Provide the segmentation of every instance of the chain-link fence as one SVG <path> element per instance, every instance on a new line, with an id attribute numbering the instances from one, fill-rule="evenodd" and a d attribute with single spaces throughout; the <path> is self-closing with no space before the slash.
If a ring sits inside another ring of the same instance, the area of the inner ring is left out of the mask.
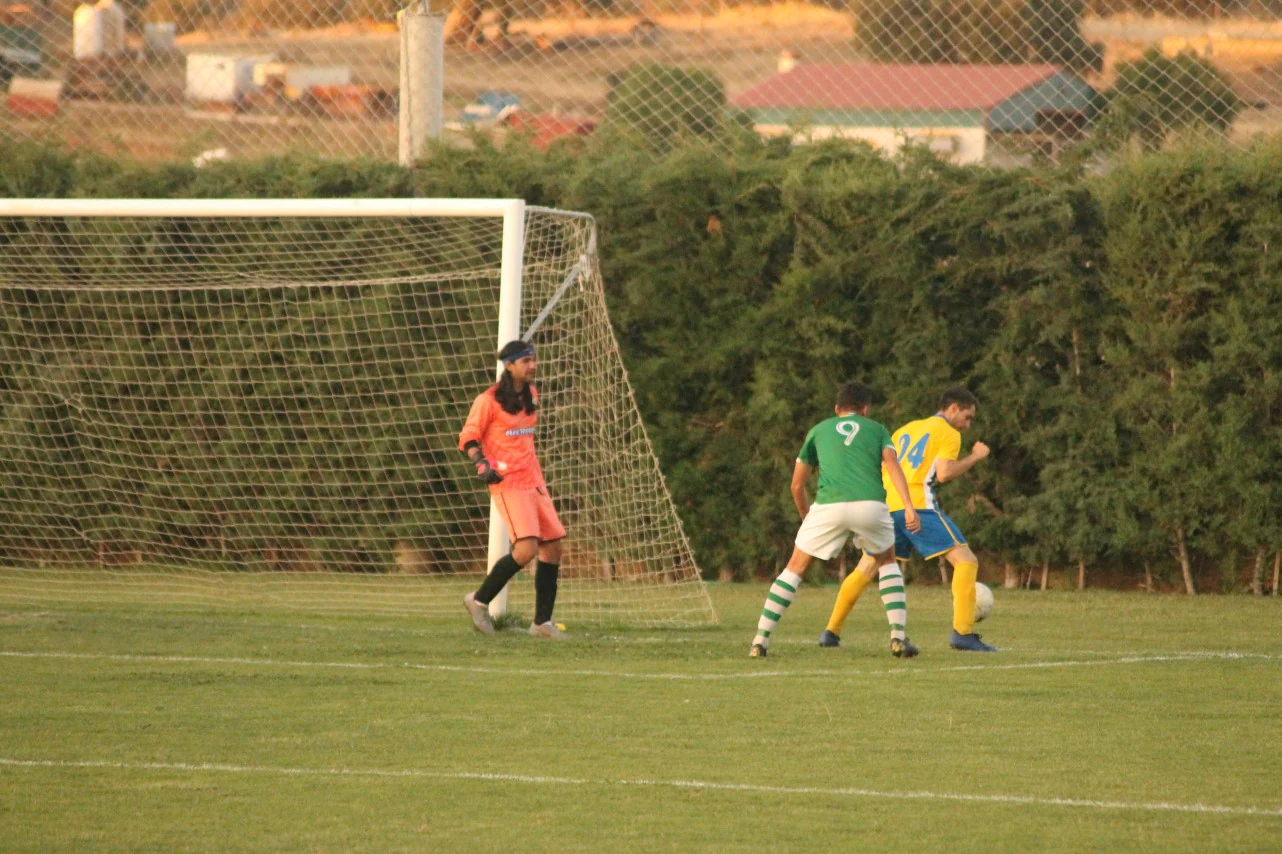
<path id="1" fill-rule="evenodd" d="M 1282 0 L 955 0 L 840 0 L 729 5 L 692 0 L 455 0 L 445 15 L 444 118 L 447 137 L 474 128 L 528 132 L 540 146 L 558 137 L 598 133 L 610 125 L 666 145 L 690 137 L 732 138 L 736 133 L 858 137 L 891 152 L 910 140 L 960 162 L 1020 160 L 1036 152 L 1054 154 L 1087 139 L 1152 149 L 1181 134 L 1207 135 L 1239 144 L 1282 127 Z M 0 10 L 0 77 L 6 98 L 0 133 L 156 159 L 246 157 L 287 150 L 390 159 L 397 157 L 400 49 L 395 0 L 110 0 L 78 6 L 68 0 L 36 0 Z"/>

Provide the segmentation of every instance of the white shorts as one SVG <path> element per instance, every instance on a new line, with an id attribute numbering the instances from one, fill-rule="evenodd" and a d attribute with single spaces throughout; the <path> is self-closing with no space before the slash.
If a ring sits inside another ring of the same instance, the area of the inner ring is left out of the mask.
<path id="1" fill-rule="evenodd" d="M 797 533 L 795 544 L 801 551 L 824 561 L 837 556 L 852 536 L 860 548 L 874 555 L 890 550 L 895 544 L 894 526 L 886 503 L 870 500 L 827 504 L 812 504 Z"/>

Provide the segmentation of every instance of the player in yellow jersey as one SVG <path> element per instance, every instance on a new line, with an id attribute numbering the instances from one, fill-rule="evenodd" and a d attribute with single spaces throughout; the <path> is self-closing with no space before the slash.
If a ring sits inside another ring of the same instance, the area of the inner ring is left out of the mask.
<path id="1" fill-rule="evenodd" d="M 997 652 L 996 648 L 984 643 L 974 631 L 975 585 L 979 563 L 957 525 L 940 509 L 935 494 L 935 486 L 960 477 L 989 455 L 989 447 L 977 441 L 968 455 L 961 459 L 961 431 L 970 428 L 977 410 L 977 399 L 965 388 L 955 387 L 944 391 L 936 415 L 906 424 L 894 433 L 891 439 L 908 482 L 911 501 L 920 518 L 920 529 L 914 532 L 903 526 L 904 506 L 898 495 L 888 490 L 887 501 L 896 529 L 896 555 L 904 561 L 912 548 L 927 559 L 942 557 L 952 563 L 953 625 L 949 647 L 964 651 Z M 821 646 L 838 647 L 842 627 L 865 585 L 876 575 L 875 560 L 866 555 L 844 581 L 828 625 L 819 642 Z"/>

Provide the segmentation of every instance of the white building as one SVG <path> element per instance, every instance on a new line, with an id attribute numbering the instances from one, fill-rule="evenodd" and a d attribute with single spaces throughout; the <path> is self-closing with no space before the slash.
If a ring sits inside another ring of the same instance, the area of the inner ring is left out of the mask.
<path id="1" fill-rule="evenodd" d="M 1077 76 L 1055 65 L 909 65 L 862 63 L 787 63 L 772 77 L 731 98 L 731 104 L 749 114 L 758 133 L 770 136 L 790 134 L 803 127 L 810 139 L 838 137 L 864 140 L 890 155 L 899 151 L 907 141 L 921 144 L 957 163 L 984 162 L 991 133 L 1034 134 L 1068 127 L 1080 131 L 1094 110 L 1096 92 Z"/>

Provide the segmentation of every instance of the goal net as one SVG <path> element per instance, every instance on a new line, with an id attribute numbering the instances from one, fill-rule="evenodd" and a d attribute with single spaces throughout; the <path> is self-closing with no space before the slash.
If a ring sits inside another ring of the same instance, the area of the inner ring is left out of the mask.
<path id="1" fill-rule="evenodd" d="M 507 547 L 506 532 L 492 518 L 489 495 L 457 448 L 457 435 L 474 397 L 495 381 L 497 346 L 524 331 L 538 349 L 541 404 L 536 447 L 566 529 L 557 617 L 575 623 L 663 626 L 706 624 L 716 619 L 636 407 L 607 315 L 591 217 L 502 201 L 363 200 L 73 201 L 0 200 L 0 602 L 156 603 L 165 606 L 281 607 L 315 612 L 445 616 L 466 620 L 460 600 Z M 532 566 L 509 585 L 509 610 L 533 614 Z"/>

